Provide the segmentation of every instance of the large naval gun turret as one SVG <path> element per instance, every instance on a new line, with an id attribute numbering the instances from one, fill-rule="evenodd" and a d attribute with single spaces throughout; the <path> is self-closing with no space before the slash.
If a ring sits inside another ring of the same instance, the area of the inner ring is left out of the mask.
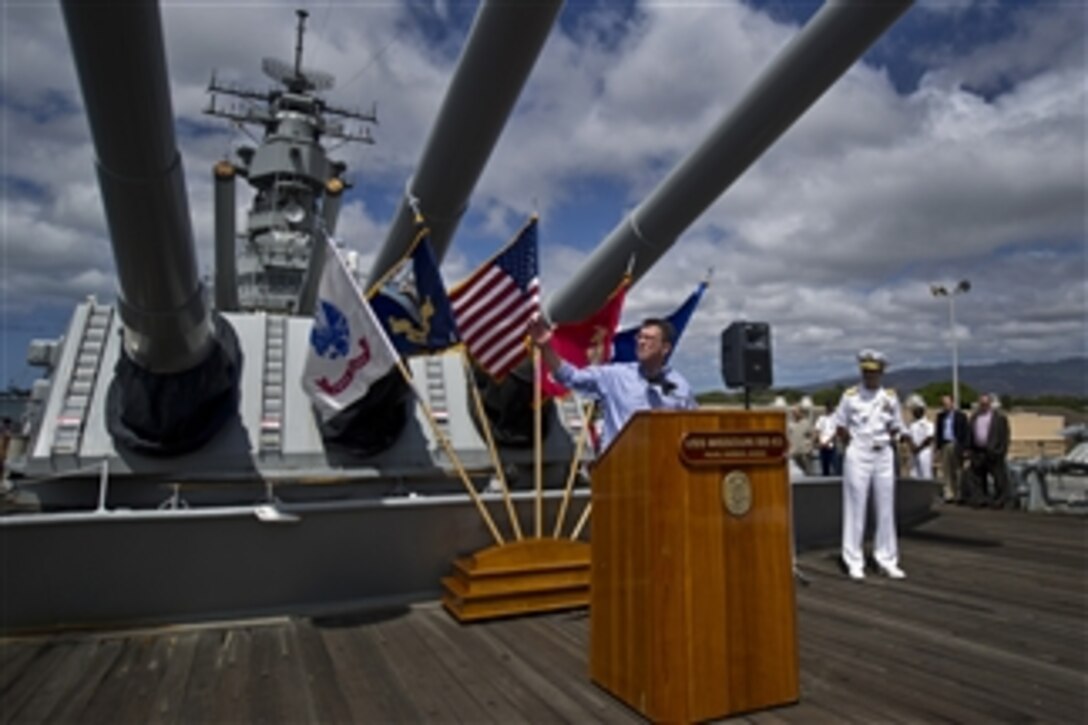
<path id="1" fill-rule="evenodd" d="M 400 380 L 384 381 L 333 427 L 321 425 L 301 387 L 320 255 L 334 231 L 348 176 L 321 144 L 326 137 L 368 142 L 371 134 L 345 127 L 374 123 L 373 114 L 334 107 L 320 97 L 333 79 L 302 65 L 305 14 L 300 14 L 294 63 L 266 61 L 263 68 L 278 88 L 261 93 L 212 81 L 210 113 L 264 129 L 260 142 L 215 165 L 216 259 L 213 308 L 198 276 L 180 157 L 176 148 L 159 9 L 154 1 L 104 3 L 63 0 L 62 5 L 97 156 L 98 176 L 120 283 L 116 307 L 91 300 L 77 306 L 63 340 L 34 347 L 48 374 L 35 387 L 36 420 L 15 492 L 35 498 L 39 512 L 0 516 L 5 565 L 0 583 L 1 629 L 326 611 L 356 604 L 433 597 L 452 558 L 493 541 L 451 473 L 451 457 L 439 444 L 414 397 L 426 402 L 456 455 L 479 488 L 490 480 L 493 462 L 472 415 L 471 386 L 477 382 L 455 354 L 409 360 L 415 394 Z M 610 236 L 546 307 L 555 321 L 577 320 L 593 312 L 635 256 L 635 278 L 644 274 L 681 234 L 910 5 L 909 0 L 829 1 L 718 126 Z M 459 219 L 559 12 L 561 0 L 484 0 L 404 200 L 369 277 L 378 280 L 409 248 L 417 209 L 430 221 L 439 258 L 449 246 Z M 569 429 L 586 424 L 568 409 L 544 440 L 545 485 L 563 480 L 572 451 Z M 234 229 L 235 179 L 244 178 L 255 191 L 243 231 Z M 532 468 L 531 452 L 508 446 L 499 451 L 516 489 L 518 470 Z M 489 415 L 525 405 L 523 390 L 490 396 Z M 515 492 L 522 513 L 530 499 Z"/>
<path id="2" fill-rule="evenodd" d="M 56 379 L 43 433 L 49 434 L 49 456 L 78 455 L 80 435 L 88 424 L 107 428 L 111 437 L 126 449 L 151 454 L 182 454 L 204 445 L 235 412 L 241 359 L 232 327 L 211 313 L 197 273 L 181 159 L 176 147 L 158 8 L 149 4 L 120 8 L 66 2 L 63 7 L 96 150 L 98 178 L 116 262 L 119 288 L 117 308 L 123 333 L 112 357 L 115 362 L 112 378 L 101 371 L 102 358 L 117 340 L 105 332 L 115 325 L 111 310 L 90 303 L 69 338 L 66 379 Z M 87 405 L 96 399 L 99 405 L 94 412 Z M 123 102 L 130 96 L 140 100 L 135 103 Z"/>

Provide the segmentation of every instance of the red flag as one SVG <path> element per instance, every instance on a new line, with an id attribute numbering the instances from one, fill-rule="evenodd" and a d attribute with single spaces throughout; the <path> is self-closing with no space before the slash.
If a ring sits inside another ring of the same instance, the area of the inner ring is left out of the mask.
<path id="1" fill-rule="evenodd" d="M 559 324 L 552 332 L 551 346 L 560 357 L 575 366 L 580 367 L 608 362 L 612 355 L 612 341 L 618 326 L 627 289 L 629 285 L 629 278 L 625 277 L 618 287 L 600 309 L 589 317 L 579 322 Z M 553 380 L 542 366 L 541 390 L 544 396 L 564 397 L 570 391 Z"/>

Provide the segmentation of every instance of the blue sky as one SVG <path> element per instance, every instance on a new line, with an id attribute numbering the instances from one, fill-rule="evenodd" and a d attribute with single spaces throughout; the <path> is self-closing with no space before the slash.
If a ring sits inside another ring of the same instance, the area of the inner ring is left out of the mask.
<path id="1" fill-rule="evenodd" d="M 950 360 L 947 302 L 931 297 L 928 286 L 969 277 L 974 288 L 955 303 L 961 361 L 1050 360 L 1088 352 L 1086 337 L 1086 8 L 1081 2 L 946 1 L 917 3 L 836 85 L 691 227 L 630 294 L 624 321 L 672 311 L 712 266 L 715 278 L 675 358 L 698 390 L 721 388 L 717 336 L 735 319 L 766 321 L 772 328 L 776 384 L 797 384 L 850 374 L 859 347 L 882 348 L 895 367 L 946 365 Z M 533 210 L 541 214 L 542 274 L 546 298 L 738 101 L 775 55 L 821 5 L 817 2 L 586 2 L 567 2 L 472 199 L 442 270 L 448 282 L 457 281 L 513 234 Z M 0 27 L 0 141 L 3 249 L 0 255 L 0 383 L 29 384 L 35 373 L 23 364 L 29 339 L 62 335 L 73 304 L 91 294 L 112 300 L 116 282 L 93 167 L 93 153 L 59 10 L 53 3 L 4 2 Z M 348 162 L 354 183 L 338 231 L 366 263 L 377 251 L 438 108 L 477 6 L 470 2 L 314 2 L 311 9 L 306 64 L 333 72 L 340 81 L 329 100 L 354 107 L 379 106 L 375 147 L 343 147 L 333 155 Z M 263 88 L 260 57 L 292 57 L 295 2 L 174 3 L 163 10 L 172 92 L 201 269 L 210 274 L 212 255 L 211 165 L 245 139 L 201 112 L 212 68 L 223 79 Z"/>

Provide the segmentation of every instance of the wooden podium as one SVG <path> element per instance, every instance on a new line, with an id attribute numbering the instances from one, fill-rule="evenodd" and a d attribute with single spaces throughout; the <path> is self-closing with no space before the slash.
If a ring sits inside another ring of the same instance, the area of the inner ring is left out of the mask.
<path id="1" fill-rule="evenodd" d="M 799 698 L 795 602 L 784 413 L 722 410 L 681 412 L 649 411 L 635 415 L 594 468 L 591 583 L 590 672 L 591 679 L 651 720 L 663 722 L 699 721 L 794 702 Z"/>

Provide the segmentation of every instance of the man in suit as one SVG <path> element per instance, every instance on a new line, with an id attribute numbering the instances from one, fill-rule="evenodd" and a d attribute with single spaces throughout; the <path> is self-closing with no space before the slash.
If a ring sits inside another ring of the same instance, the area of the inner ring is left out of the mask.
<path id="1" fill-rule="evenodd" d="M 970 445 L 968 452 L 974 482 L 979 488 L 978 495 L 985 496 L 987 476 L 993 479 L 993 493 L 988 502 L 992 508 L 1003 508 L 1011 504 L 1006 462 L 1010 437 L 1009 423 L 1005 415 L 994 407 L 992 394 L 984 394 L 979 397 L 977 409 L 971 417 L 969 423 L 969 433 Z"/>
<path id="2" fill-rule="evenodd" d="M 942 410 L 936 418 L 936 444 L 944 481 L 944 501 L 949 502 L 964 503 L 966 497 L 961 489 L 961 475 L 965 451 L 969 444 L 967 416 L 961 410 L 956 410 L 951 396 L 942 396 Z"/>

